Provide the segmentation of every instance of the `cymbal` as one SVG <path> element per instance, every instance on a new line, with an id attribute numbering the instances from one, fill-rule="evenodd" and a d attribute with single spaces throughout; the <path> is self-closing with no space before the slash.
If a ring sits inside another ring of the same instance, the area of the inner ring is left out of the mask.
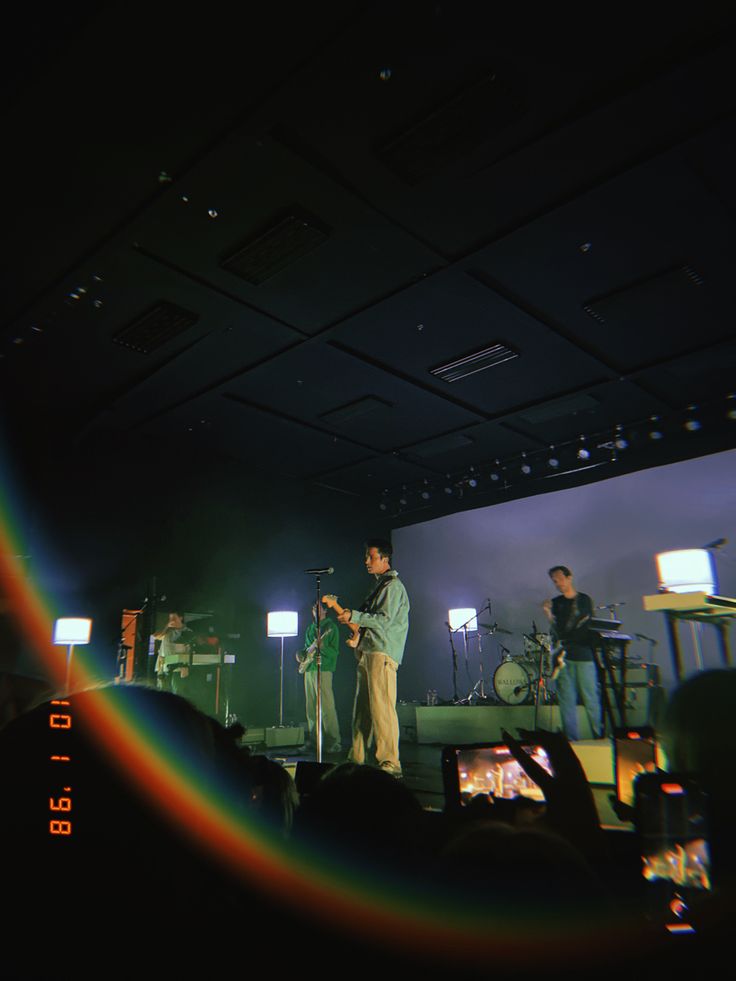
<path id="1" fill-rule="evenodd" d="M 479 626 L 490 631 L 499 633 L 504 634 L 511 635 L 512 631 L 506 629 L 498 626 L 497 624 L 493 624 L 479 623 Z"/>

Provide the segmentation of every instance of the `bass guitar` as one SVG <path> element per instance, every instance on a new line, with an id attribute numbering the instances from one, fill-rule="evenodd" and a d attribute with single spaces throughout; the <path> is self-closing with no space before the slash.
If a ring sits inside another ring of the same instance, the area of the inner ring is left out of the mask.
<path id="1" fill-rule="evenodd" d="M 348 623 L 347 625 L 352 634 L 346 640 L 347 645 L 354 649 L 358 646 L 362 635 L 362 631 L 360 627 L 353 623 Z M 328 594 L 322 596 L 322 603 L 326 606 L 335 610 L 338 615 L 344 614 L 344 608 L 339 604 L 335 595 Z"/>

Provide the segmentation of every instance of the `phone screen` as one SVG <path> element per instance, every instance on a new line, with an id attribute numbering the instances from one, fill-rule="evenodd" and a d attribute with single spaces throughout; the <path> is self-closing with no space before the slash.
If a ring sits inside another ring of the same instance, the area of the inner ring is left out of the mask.
<path id="1" fill-rule="evenodd" d="M 640 774 L 656 772 L 657 767 L 657 756 L 658 750 L 654 730 L 649 727 L 630 727 L 614 730 L 614 741 L 616 792 L 618 800 L 630 806 L 634 805 L 634 781 Z"/>
<path id="2" fill-rule="evenodd" d="M 635 822 L 640 842 L 643 877 L 650 886 L 650 905 L 655 914 L 663 917 L 666 928 L 673 933 L 694 932 L 688 917 L 689 910 L 698 897 L 711 889 L 711 867 L 707 821 L 707 797 L 691 777 L 661 773 L 640 775 L 635 784 Z"/>
<path id="3" fill-rule="evenodd" d="M 478 795 L 485 794 L 498 798 L 511 799 L 521 796 L 539 802 L 545 800 L 542 789 L 527 776 L 506 745 L 501 743 L 445 748 L 443 755 L 443 766 L 446 776 L 446 796 L 450 790 L 462 806 Z M 540 746 L 525 745 L 524 750 L 552 775 L 552 768 L 545 750 Z"/>
<path id="4" fill-rule="evenodd" d="M 636 809 L 636 826 L 640 837 L 644 877 L 649 881 L 667 881 L 681 888 L 704 890 L 711 889 L 705 794 L 692 779 L 671 774 L 659 773 L 640 776 L 635 785 Z"/>

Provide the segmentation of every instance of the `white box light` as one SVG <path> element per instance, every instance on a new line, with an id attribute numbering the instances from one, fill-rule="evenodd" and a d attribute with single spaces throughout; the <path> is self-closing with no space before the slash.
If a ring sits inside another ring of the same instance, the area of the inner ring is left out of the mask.
<path id="1" fill-rule="evenodd" d="M 460 609 L 452 609 L 448 611 L 448 620 L 451 630 L 455 631 L 461 628 L 467 623 L 467 631 L 478 631 L 477 611 L 473 608 L 462 608 Z"/>
<path id="2" fill-rule="evenodd" d="M 293 611 L 275 611 L 267 613 L 267 635 L 270 637 L 292 637 L 298 635 L 298 613 Z"/>
<path id="3" fill-rule="evenodd" d="M 90 643 L 92 620 L 87 618 L 60 618 L 55 621 L 53 639 L 53 645 L 84 645 Z"/>
<path id="4" fill-rule="evenodd" d="M 712 595 L 717 593 L 717 577 L 712 553 L 705 549 L 685 549 L 659 553 L 656 557 L 660 591 L 679 593 L 702 592 Z"/>

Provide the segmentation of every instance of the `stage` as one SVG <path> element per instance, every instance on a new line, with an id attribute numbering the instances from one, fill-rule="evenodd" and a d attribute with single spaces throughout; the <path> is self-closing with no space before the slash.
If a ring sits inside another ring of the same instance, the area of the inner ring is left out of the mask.
<path id="1" fill-rule="evenodd" d="M 519 729 L 531 729 L 534 725 L 534 706 L 481 705 L 469 706 L 429 706 L 412 703 L 401 703 L 397 706 L 400 725 L 400 752 L 405 785 L 415 793 L 424 808 L 441 811 L 445 805 L 441 769 L 442 746 L 501 741 L 504 728 L 515 736 Z M 592 790 L 602 827 L 613 830 L 631 831 L 631 826 L 620 822 L 612 809 L 609 797 L 614 791 L 614 766 L 612 740 L 608 737 L 601 739 L 585 738 L 571 744 L 580 761 Z M 281 763 L 294 777 L 299 761 L 314 761 L 315 755 L 297 746 L 266 746 L 266 739 L 273 744 L 275 730 L 253 729 L 247 733 L 244 742 L 250 745 L 254 753 L 262 752 Z M 556 705 L 540 707 L 536 724 L 541 728 L 555 730 L 559 728 L 559 713 Z M 590 735 L 583 707 L 579 707 L 581 731 Z M 330 756 L 329 763 L 340 762 Z M 285 729 L 284 733 L 294 732 L 292 728 Z M 344 739 L 346 759 L 348 746 Z"/>

